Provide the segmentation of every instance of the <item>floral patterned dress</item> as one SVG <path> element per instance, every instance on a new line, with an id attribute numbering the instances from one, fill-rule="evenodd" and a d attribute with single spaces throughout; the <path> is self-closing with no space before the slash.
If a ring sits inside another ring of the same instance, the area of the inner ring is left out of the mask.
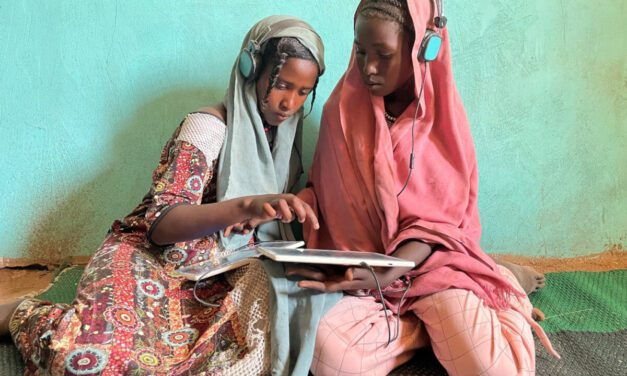
<path id="1" fill-rule="evenodd" d="M 79 283 L 76 297 L 72 304 L 58 304 L 32 299 L 24 301 L 17 309 L 10 322 L 11 334 L 26 363 L 26 375 L 162 375 L 267 374 L 269 367 L 267 277 L 258 263 L 203 281 L 197 290 L 201 298 L 215 303 L 216 307 L 202 305 L 193 297 L 193 282 L 177 277 L 174 272 L 178 268 L 210 259 L 222 250 L 218 236 L 214 235 L 165 247 L 156 246 L 150 242 L 150 230 L 167 211 L 179 204 L 195 204 L 216 202 L 216 166 L 225 131 L 225 124 L 207 113 L 190 113 L 164 147 L 159 164 L 153 174 L 153 185 L 139 206 L 125 218 L 114 222 L 106 239 L 90 260 Z"/>

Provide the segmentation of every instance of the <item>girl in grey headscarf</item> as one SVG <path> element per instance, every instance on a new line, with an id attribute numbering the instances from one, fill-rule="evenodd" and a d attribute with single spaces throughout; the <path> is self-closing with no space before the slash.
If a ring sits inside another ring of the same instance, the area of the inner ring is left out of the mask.
<path id="1" fill-rule="evenodd" d="M 28 299 L 0 307 L 0 324 L 8 327 L 30 374 L 209 374 L 268 374 L 270 369 L 268 331 L 268 278 L 259 262 L 204 281 L 198 290 L 200 297 L 213 303 L 210 307 L 201 304 L 193 297 L 192 284 L 174 273 L 178 268 L 210 260 L 229 250 L 252 241 L 287 238 L 291 234 L 280 225 L 295 220 L 318 222 L 310 207 L 289 192 L 302 171 L 299 153 L 304 101 L 314 90 L 324 69 L 322 41 L 309 25 L 292 17 L 272 16 L 257 23 L 246 36 L 241 54 L 234 66 L 224 103 L 188 114 L 164 148 L 149 192 L 131 214 L 113 224 L 110 232 L 85 269 L 75 299 L 71 305 Z"/>
<path id="2" fill-rule="evenodd" d="M 256 200 L 265 203 L 270 217 L 278 209 L 277 216 L 288 222 L 292 219 L 291 207 L 302 222 L 308 216 L 315 223 L 315 217 L 307 205 L 292 195 L 272 197 L 264 196 L 247 200 L 243 196 L 273 194 L 290 192 L 302 173 L 300 153 L 304 103 L 311 92 L 314 98 L 319 76 L 324 72 L 323 45 L 317 33 L 303 21 L 285 16 L 271 16 L 257 23 L 245 37 L 240 57 L 235 63 L 224 102 L 189 115 L 179 137 L 198 145 L 205 144 L 210 148 L 205 154 L 215 155 L 217 143 L 221 145 L 220 153 L 213 158 L 218 160 L 216 200 L 220 202 L 233 202 L 237 208 L 251 200 L 252 207 Z M 159 242 L 171 242 L 199 234 L 213 234 L 218 228 L 211 223 L 205 210 L 187 207 L 167 216 L 152 234 L 152 239 Z M 252 234 L 247 230 L 266 220 L 268 216 L 251 218 L 263 212 L 255 207 L 250 217 L 221 219 L 219 225 L 234 224 L 245 234 L 221 234 L 221 243 L 228 248 L 236 248 L 249 242 Z M 260 226 L 256 233 L 259 240 L 269 240 L 292 237 L 288 226 L 281 226 L 274 220 Z M 188 217 L 196 213 L 202 219 L 192 229 Z M 211 128 L 217 135 L 208 139 L 205 128 Z M 219 121 L 222 125 L 208 126 L 201 119 L 211 122 Z M 180 230 L 177 225 L 183 217 L 185 221 Z M 215 208 L 211 208 L 211 214 L 215 213 Z"/>

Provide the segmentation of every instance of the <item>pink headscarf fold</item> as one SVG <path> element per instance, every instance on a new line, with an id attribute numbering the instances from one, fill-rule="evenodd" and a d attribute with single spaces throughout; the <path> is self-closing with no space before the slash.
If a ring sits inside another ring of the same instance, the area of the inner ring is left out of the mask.
<path id="1" fill-rule="evenodd" d="M 419 104 L 414 100 L 390 129 L 385 122 L 383 98 L 372 96 L 362 82 L 353 51 L 348 69 L 338 83 L 324 107 L 318 144 L 309 177 L 310 185 L 300 195 L 318 211 L 321 227 L 318 232 L 305 225 L 305 238 L 309 247 L 376 252 L 391 254 L 403 241 L 415 239 L 435 246 L 427 260 L 409 274 L 415 280 L 407 296 L 417 297 L 452 288 L 472 290 L 492 308 L 506 308 L 508 294 L 519 294 L 498 271 L 494 262 L 481 249 L 479 243 L 481 229 L 477 205 L 478 174 L 473 141 L 465 112 L 453 79 L 448 32 L 442 30 L 443 43 L 437 59 L 429 64 L 422 98 Z M 408 5 L 416 33 L 412 56 L 417 56 L 423 34 L 432 19 L 431 1 L 410 1 Z M 411 148 L 411 130 L 413 115 L 418 104 L 419 108 L 414 134 L 415 150 L 414 168 L 406 190 L 397 197 L 407 178 Z M 413 63 L 416 97 L 425 73 L 424 64 L 415 59 Z M 387 302 L 392 309 L 393 298 Z M 410 298 L 404 308 L 412 303 Z"/>

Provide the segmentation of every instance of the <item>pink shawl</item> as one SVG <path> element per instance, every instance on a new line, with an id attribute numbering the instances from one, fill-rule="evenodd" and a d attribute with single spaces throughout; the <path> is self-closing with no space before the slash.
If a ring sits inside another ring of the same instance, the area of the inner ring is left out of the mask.
<path id="1" fill-rule="evenodd" d="M 434 245 L 433 251 L 427 260 L 409 274 L 415 280 L 407 296 L 418 297 L 453 288 L 472 290 L 492 308 L 506 308 L 508 294 L 519 294 L 498 271 L 494 262 L 481 249 L 479 243 L 481 229 L 477 205 L 478 172 L 473 142 L 467 118 L 453 79 L 448 32 L 443 30 L 443 43 L 437 60 L 429 64 L 422 100 L 417 104 L 415 100 L 389 129 L 385 122 L 383 97 L 373 97 L 362 82 L 353 51 L 348 69 L 338 83 L 324 107 L 319 138 L 309 178 L 309 185 L 300 195 L 318 212 L 321 228 L 318 232 L 305 225 L 305 238 L 309 247 L 391 253 L 405 240 L 415 239 Z M 430 1 L 408 1 L 417 36 L 412 55 L 416 57 L 423 33 L 432 18 Z M 409 157 L 411 149 L 411 124 L 416 105 L 420 106 L 415 129 L 415 164 L 408 186 L 397 199 L 409 171 Z M 413 69 L 417 96 L 425 69 L 424 64 L 415 59 Z M 414 300 L 409 299 L 402 311 Z"/>

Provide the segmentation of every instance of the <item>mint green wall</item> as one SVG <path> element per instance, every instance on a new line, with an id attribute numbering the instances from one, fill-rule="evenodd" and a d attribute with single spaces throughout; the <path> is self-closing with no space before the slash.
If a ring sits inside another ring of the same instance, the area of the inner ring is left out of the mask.
<path id="1" fill-rule="evenodd" d="M 147 190 L 161 147 L 186 112 L 221 99 L 237 50 L 247 29 L 262 16 L 279 13 L 302 16 L 317 28 L 327 44 L 328 70 L 321 82 L 317 102 L 307 124 L 306 163 L 311 160 L 322 103 L 347 65 L 352 39 L 352 18 L 356 0 L 229 1 L 201 0 L 156 1 L 0 0 L 0 146 L 2 150 L 0 193 L 0 257 L 58 257 L 90 254 L 98 246 L 113 219 L 129 212 Z M 627 230 L 626 116 L 626 89 L 627 85 L 625 7 L 624 0 L 607 0 L 602 7 L 585 0 L 472 1 L 446 1 L 453 47 L 455 76 L 471 122 L 480 164 L 480 206 L 484 227 L 483 246 L 490 252 L 566 256 L 601 251 L 611 244 L 624 244 Z"/>

